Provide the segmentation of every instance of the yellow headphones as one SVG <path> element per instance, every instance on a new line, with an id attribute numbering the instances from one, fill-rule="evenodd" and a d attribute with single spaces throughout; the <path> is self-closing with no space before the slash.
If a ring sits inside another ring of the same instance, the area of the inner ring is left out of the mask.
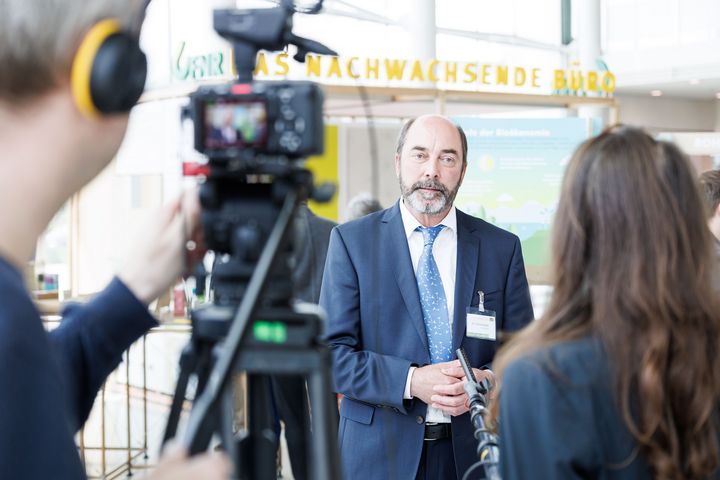
<path id="1" fill-rule="evenodd" d="M 147 74 L 147 60 L 140 48 L 137 36 L 122 30 L 118 21 L 113 19 L 105 19 L 95 24 L 84 37 L 74 57 L 71 72 L 71 89 L 77 107 L 85 116 L 92 117 L 128 111 L 135 105 L 143 91 Z"/>

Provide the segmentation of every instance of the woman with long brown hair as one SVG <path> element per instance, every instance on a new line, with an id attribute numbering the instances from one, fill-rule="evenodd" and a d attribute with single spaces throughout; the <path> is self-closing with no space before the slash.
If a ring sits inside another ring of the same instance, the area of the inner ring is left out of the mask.
<path id="1" fill-rule="evenodd" d="M 712 245 L 693 171 L 684 155 L 672 144 L 656 141 L 639 129 L 619 126 L 581 144 L 567 167 L 552 237 L 554 290 L 546 313 L 508 343 L 493 363 L 501 386 L 491 414 L 498 421 L 501 445 L 501 468 L 504 479 L 621 478 L 694 479 L 719 477 L 720 309 L 712 288 Z"/>

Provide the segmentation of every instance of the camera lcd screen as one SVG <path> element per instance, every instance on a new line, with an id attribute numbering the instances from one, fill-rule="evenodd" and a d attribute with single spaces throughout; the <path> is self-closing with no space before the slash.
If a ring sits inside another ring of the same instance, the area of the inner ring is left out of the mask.
<path id="1" fill-rule="evenodd" d="M 256 101 L 225 99 L 220 99 L 206 102 L 204 110 L 204 128 L 203 137 L 205 149 L 220 149 L 238 147 L 255 147 L 264 145 L 267 134 L 267 113 L 265 103 L 261 101 Z"/>

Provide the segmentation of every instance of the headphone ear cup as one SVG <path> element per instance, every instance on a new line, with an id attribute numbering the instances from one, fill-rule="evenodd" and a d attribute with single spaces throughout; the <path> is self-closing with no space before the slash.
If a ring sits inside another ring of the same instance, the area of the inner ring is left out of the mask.
<path id="1" fill-rule="evenodd" d="M 124 32 L 117 32 L 107 37 L 98 50 L 92 64 L 90 83 L 90 92 L 93 103 L 98 111 L 105 114 L 127 112 L 136 104 L 144 89 L 147 73 L 147 62 L 145 54 L 142 52 L 136 39 Z"/>

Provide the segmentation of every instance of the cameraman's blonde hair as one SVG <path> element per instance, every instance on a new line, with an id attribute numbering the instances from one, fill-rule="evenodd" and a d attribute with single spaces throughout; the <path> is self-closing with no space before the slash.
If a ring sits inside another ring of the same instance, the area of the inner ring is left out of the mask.
<path id="1" fill-rule="evenodd" d="M 104 18 L 116 18 L 123 27 L 130 26 L 138 17 L 141 0 L 0 0 L 0 103 L 18 105 L 28 102 L 69 81 L 72 62 L 77 48 L 85 33 L 98 21 Z"/>

